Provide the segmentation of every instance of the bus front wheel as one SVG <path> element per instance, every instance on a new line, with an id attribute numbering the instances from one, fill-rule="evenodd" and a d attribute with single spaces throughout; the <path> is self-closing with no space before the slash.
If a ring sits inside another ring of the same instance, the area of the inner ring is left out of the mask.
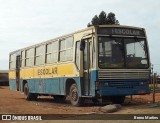
<path id="1" fill-rule="evenodd" d="M 79 97 L 77 85 L 76 84 L 72 84 L 70 88 L 70 94 L 69 92 L 70 101 L 73 106 L 81 106 L 83 104 L 84 100 L 83 98 Z"/>
<path id="2" fill-rule="evenodd" d="M 25 99 L 30 101 L 33 100 L 37 100 L 37 95 L 29 92 L 29 88 L 28 83 L 25 83 L 24 87 L 24 91 Z"/>

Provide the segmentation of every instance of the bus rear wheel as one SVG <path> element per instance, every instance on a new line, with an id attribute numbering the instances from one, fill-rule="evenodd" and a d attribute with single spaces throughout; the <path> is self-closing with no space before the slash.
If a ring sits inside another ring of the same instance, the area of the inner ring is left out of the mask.
<path id="1" fill-rule="evenodd" d="M 30 101 L 35 100 L 37 100 L 37 95 L 29 92 L 29 90 L 28 83 L 25 83 L 24 87 L 24 91 L 25 99 Z"/>
<path id="2" fill-rule="evenodd" d="M 70 88 L 70 94 L 69 92 L 70 101 L 73 106 L 81 106 L 83 104 L 84 100 L 83 98 L 79 97 L 77 85 L 76 84 L 72 84 Z"/>
<path id="3" fill-rule="evenodd" d="M 126 96 L 111 96 L 110 98 L 111 102 L 116 104 L 120 104 L 124 103 L 125 97 Z"/>

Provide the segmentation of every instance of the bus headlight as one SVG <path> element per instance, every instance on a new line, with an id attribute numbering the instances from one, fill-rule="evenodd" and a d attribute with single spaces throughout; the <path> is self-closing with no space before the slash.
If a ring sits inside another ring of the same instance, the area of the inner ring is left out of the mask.
<path id="1" fill-rule="evenodd" d="M 95 88 L 97 91 L 100 85 L 100 82 L 96 81 L 95 84 Z"/>
<path id="2" fill-rule="evenodd" d="M 145 82 L 140 82 L 140 85 L 143 85 L 144 83 Z"/>
<path id="3" fill-rule="evenodd" d="M 109 82 L 100 82 L 96 81 L 96 87 L 100 86 L 100 85 L 104 86 L 108 86 L 109 84 Z"/>

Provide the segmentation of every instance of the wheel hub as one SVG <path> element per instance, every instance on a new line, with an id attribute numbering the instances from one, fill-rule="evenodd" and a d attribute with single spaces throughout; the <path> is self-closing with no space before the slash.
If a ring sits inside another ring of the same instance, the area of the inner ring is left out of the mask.
<path id="1" fill-rule="evenodd" d="M 78 98 L 78 94 L 76 90 L 73 90 L 72 93 L 72 100 L 77 101 Z"/>

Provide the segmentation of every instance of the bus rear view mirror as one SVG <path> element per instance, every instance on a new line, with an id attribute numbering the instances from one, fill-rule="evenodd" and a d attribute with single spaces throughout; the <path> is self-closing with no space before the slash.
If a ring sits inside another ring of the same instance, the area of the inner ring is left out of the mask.
<path id="1" fill-rule="evenodd" d="M 85 48 L 85 40 L 82 39 L 80 43 L 80 49 L 82 52 Z"/>

